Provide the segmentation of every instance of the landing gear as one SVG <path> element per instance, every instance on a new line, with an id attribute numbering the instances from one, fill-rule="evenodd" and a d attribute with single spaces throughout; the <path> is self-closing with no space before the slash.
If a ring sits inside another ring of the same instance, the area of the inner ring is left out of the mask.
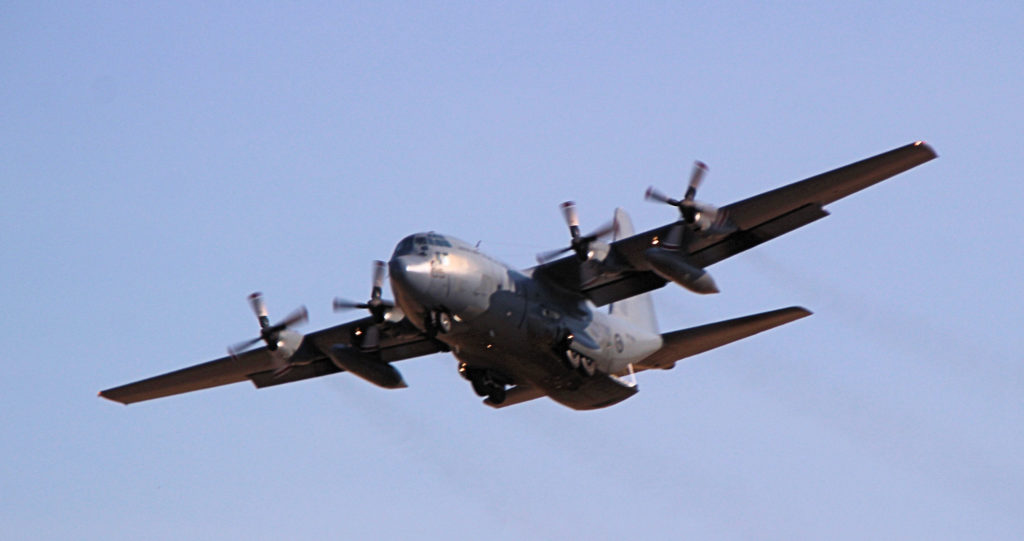
<path id="1" fill-rule="evenodd" d="M 451 332 L 453 325 L 452 315 L 445 311 L 437 311 L 435 318 L 437 329 L 444 334 Z"/>
<path id="2" fill-rule="evenodd" d="M 594 360 L 586 356 L 581 356 L 580 368 L 585 375 L 589 376 L 593 376 L 596 371 L 596 364 Z"/>
<path id="3" fill-rule="evenodd" d="M 579 353 L 571 349 L 566 349 L 563 356 L 564 360 L 569 367 L 574 370 L 578 370 L 583 374 L 587 376 L 593 376 L 596 372 L 596 362 L 588 356 Z"/>
<path id="4" fill-rule="evenodd" d="M 440 310 L 432 310 L 428 313 L 427 322 L 428 327 L 427 330 L 430 335 L 442 334 L 447 334 L 452 331 L 454 318 L 451 314 L 441 308 Z"/>
<path id="5" fill-rule="evenodd" d="M 501 404 L 505 401 L 506 397 L 506 390 L 502 384 L 500 387 L 493 388 L 488 396 L 489 401 L 494 404 Z"/>
<path id="6" fill-rule="evenodd" d="M 504 402 L 506 398 L 506 385 L 491 371 L 484 369 L 470 367 L 465 363 L 461 363 L 459 367 L 459 373 L 466 379 L 470 381 L 475 392 L 478 396 L 487 397 L 490 402 L 496 404 L 500 404 Z"/>

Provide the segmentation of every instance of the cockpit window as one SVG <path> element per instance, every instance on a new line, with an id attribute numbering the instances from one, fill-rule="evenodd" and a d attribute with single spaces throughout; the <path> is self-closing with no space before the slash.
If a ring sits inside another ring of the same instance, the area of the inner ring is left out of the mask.
<path id="1" fill-rule="evenodd" d="M 396 247 L 393 255 L 396 257 L 409 254 L 414 251 L 414 242 L 413 237 L 405 237 Z"/>
<path id="2" fill-rule="evenodd" d="M 452 248 L 451 242 L 441 235 L 431 233 L 424 235 L 415 235 L 404 238 L 395 248 L 394 256 L 401 256 L 417 252 L 425 254 L 429 246 L 447 248 Z"/>
<path id="3" fill-rule="evenodd" d="M 443 236 L 431 233 L 426 236 L 426 242 L 432 246 L 445 247 L 449 248 L 453 245 Z"/>

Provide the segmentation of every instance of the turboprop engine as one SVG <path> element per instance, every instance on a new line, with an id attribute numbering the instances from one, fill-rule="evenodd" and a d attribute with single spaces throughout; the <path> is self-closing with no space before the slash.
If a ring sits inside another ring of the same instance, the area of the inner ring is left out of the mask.
<path id="1" fill-rule="evenodd" d="M 650 186 L 644 197 L 649 200 L 665 203 L 678 208 L 680 217 L 678 221 L 670 227 L 668 233 L 660 244 L 646 250 L 645 256 L 653 271 L 663 278 L 676 283 L 694 292 L 701 294 L 718 293 L 719 289 L 710 275 L 703 269 L 691 263 L 686 257 L 686 247 L 694 235 L 726 235 L 736 231 L 736 227 L 729 218 L 727 212 L 718 209 L 712 205 L 695 200 L 695 195 L 708 169 L 704 162 L 696 161 L 688 186 L 683 199 L 674 199 Z"/>
<path id="2" fill-rule="evenodd" d="M 705 270 L 690 263 L 680 251 L 663 248 L 659 246 L 649 248 L 645 252 L 645 257 L 655 273 L 665 279 L 682 286 L 689 290 L 699 294 L 710 294 L 720 292 L 711 276 Z"/>
<path id="3" fill-rule="evenodd" d="M 345 345 L 335 345 L 326 352 L 331 361 L 338 367 L 381 387 L 391 389 L 408 387 L 400 372 L 388 363 L 380 360 L 376 356 Z"/>

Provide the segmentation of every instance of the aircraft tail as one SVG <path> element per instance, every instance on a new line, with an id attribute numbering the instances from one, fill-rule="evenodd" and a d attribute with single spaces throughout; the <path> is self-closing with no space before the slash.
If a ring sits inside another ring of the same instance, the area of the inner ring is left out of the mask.
<path id="1" fill-rule="evenodd" d="M 655 333 L 659 333 L 652 300 L 650 293 L 645 293 L 610 304 L 609 314 L 626 320 L 640 328 Z M 615 226 L 613 241 L 629 237 L 634 235 L 634 227 L 628 214 L 622 208 L 616 208 L 614 219 Z"/>

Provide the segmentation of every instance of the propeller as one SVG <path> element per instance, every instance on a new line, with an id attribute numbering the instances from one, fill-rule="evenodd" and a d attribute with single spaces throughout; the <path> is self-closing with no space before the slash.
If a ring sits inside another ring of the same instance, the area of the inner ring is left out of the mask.
<path id="1" fill-rule="evenodd" d="M 373 265 L 372 274 L 372 286 L 370 298 L 367 302 L 356 302 L 341 298 L 334 298 L 333 305 L 335 312 L 353 309 L 365 309 L 369 311 L 375 323 L 365 330 L 361 345 L 363 350 L 373 350 L 379 346 L 379 325 L 385 321 L 389 311 L 395 308 L 393 303 L 382 299 L 382 289 L 387 265 L 382 261 L 376 260 Z"/>
<path id="2" fill-rule="evenodd" d="M 708 170 L 707 165 L 700 161 L 696 161 L 690 179 L 688 187 L 682 200 L 678 200 L 668 196 L 654 187 L 649 187 L 645 194 L 645 199 L 671 205 L 678 208 L 680 215 L 680 219 L 675 226 L 671 228 L 663 244 L 668 249 L 677 249 L 682 243 L 686 229 L 683 225 L 714 234 L 722 234 L 727 233 L 735 229 L 725 214 L 712 206 L 695 200 L 695 196 Z"/>
<path id="3" fill-rule="evenodd" d="M 653 186 L 649 187 L 645 195 L 647 200 L 660 202 L 675 206 L 679 209 L 682 218 L 686 223 L 691 224 L 695 222 L 696 216 L 696 206 L 695 197 L 697 190 L 700 186 L 708 170 L 707 165 L 700 161 L 695 161 L 694 168 L 688 186 L 687 190 L 682 200 L 678 200 L 670 197 L 658 190 Z"/>
<path id="4" fill-rule="evenodd" d="M 615 228 L 614 221 L 607 222 L 587 235 L 580 235 L 579 221 L 575 203 L 569 200 L 560 205 L 571 235 L 571 241 L 569 246 L 560 249 L 544 252 L 537 255 L 537 261 L 542 264 L 552 260 L 572 250 L 580 261 L 586 261 L 589 256 L 589 248 L 591 243 L 613 232 Z"/>
<path id="5" fill-rule="evenodd" d="M 334 298 L 333 307 L 336 312 L 345 310 L 356 309 L 365 309 L 369 310 L 374 319 L 375 323 L 382 323 L 386 315 L 387 309 L 394 305 L 381 299 L 383 282 L 386 271 L 386 267 L 384 262 L 378 260 L 374 262 L 372 273 L 372 286 L 370 299 L 366 302 L 357 302 L 342 298 Z"/>
<path id="6" fill-rule="evenodd" d="M 234 357 L 262 340 L 270 351 L 275 352 L 278 348 L 280 333 L 288 328 L 305 323 L 308 319 L 308 312 L 304 306 L 300 306 L 278 323 L 271 325 L 267 309 L 261 293 L 255 292 L 248 297 L 249 302 L 259 322 L 260 328 L 260 335 L 255 338 L 236 344 L 228 348 L 228 353 Z"/>

